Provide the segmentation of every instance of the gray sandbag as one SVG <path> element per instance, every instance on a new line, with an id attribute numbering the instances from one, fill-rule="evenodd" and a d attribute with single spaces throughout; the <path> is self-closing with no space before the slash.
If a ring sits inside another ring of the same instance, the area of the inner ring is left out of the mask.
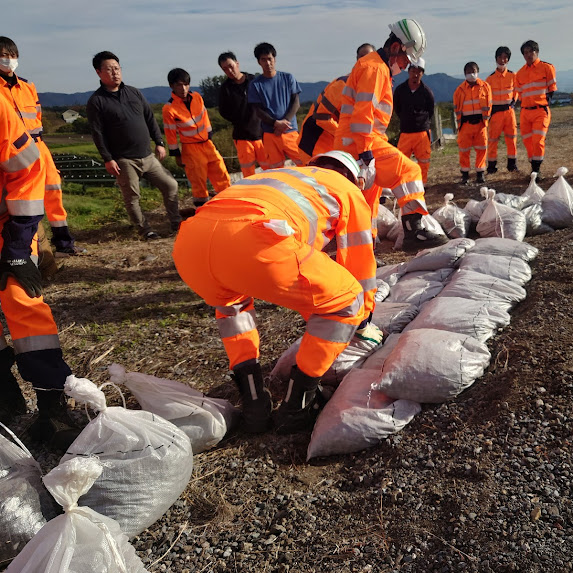
<path id="1" fill-rule="evenodd" d="M 459 263 L 458 268 L 462 270 L 469 270 L 478 272 L 513 282 L 523 286 L 530 280 L 532 275 L 530 266 L 521 258 L 516 256 L 494 255 L 469 252 Z"/>
<path id="2" fill-rule="evenodd" d="M 538 249 L 528 243 L 507 238 L 493 237 L 491 238 L 483 238 L 477 239 L 471 252 L 474 253 L 494 255 L 509 256 L 513 257 L 517 256 L 528 262 L 533 260 L 538 254 Z"/>
<path id="3" fill-rule="evenodd" d="M 380 279 L 376 279 L 377 290 L 374 296 L 374 299 L 376 303 L 384 301 L 390 293 L 390 286 L 384 281 Z"/>
<path id="4" fill-rule="evenodd" d="M 429 281 L 413 272 L 412 277 L 409 272 L 401 278 L 390 290 L 390 294 L 385 301 L 392 303 L 405 303 L 412 304 L 419 307 L 439 294 L 443 287 L 443 283 L 439 281 Z"/>
<path id="5" fill-rule="evenodd" d="M 508 206 L 498 203 L 494 199 L 496 190 L 490 189 L 485 192 L 487 197 L 486 201 L 487 205 L 482 214 L 476 226 L 477 231 L 481 237 L 498 237 L 515 239 L 521 241 L 524 239 L 526 231 L 526 224 L 525 215 L 520 211 Z"/>
<path id="6" fill-rule="evenodd" d="M 376 325 L 379 329 L 383 331 L 385 335 L 395 333 L 401 332 L 405 327 L 417 315 L 419 307 L 413 304 L 405 303 L 394 303 L 386 301 L 376 304 L 372 318 L 372 323 Z"/>
<path id="7" fill-rule="evenodd" d="M 434 211 L 432 215 L 438 222 L 448 236 L 453 239 L 462 238 L 466 237 L 470 228 L 471 222 L 471 216 L 465 211 L 457 206 L 453 201 L 454 196 L 451 192 L 444 195 L 444 205 Z"/>
<path id="8" fill-rule="evenodd" d="M 475 243 L 472 239 L 465 238 L 451 240 L 445 244 L 431 249 L 426 249 L 421 251 L 413 258 L 405 264 L 407 272 L 424 271 L 432 271 L 444 268 L 454 268 L 458 260 L 463 257 L 468 250 L 472 249 Z"/>
<path id="9" fill-rule="evenodd" d="M 380 267 L 376 270 L 376 279 L 382 280 L 386 283 L 391 287 L 395 285 L 398 281 L 407 271 L 407 263 L 405 262 L 387 265 Z"/>
<path id="10" fill-rule="evenodd" d="M 556 229 L 565 228 L 573 226 L 573 190 L 563 176 L 569 171 L 565 167 L 561 167 L 557 171 L 555 175 L 559 178 L 553 183 L 546 193 L 542 200 L 543 214 L 543 221 L 547 224 Z"/>
<path id="11" fill-rule="evenodd" d="M 543 209 L 541 204 L 532 204 L 522 210 L 522 211 L 526 218 L 526 236 L 533 236 L 548 233 L 554 231 L 553 227 L 543 222 Z"/>
<path id="12" fill-rule="evenodd" d="M 379 205 L 378 210 L 376 222 L 377 228 L 377 238 L 381 240 L 387 237 L 398 220 L 394 214 L 387 208 L 383 205 Z"/>

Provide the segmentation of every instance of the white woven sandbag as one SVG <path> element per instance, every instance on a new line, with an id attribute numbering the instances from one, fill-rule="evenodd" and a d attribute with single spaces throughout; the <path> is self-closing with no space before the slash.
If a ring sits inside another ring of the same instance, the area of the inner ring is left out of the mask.
<path id="1" fill-rule="evenodd" d="M 107 407 L 104 393 L 89 380 L 68 376 L 65 385 L 65 392 L 78 402 L 87 404 L 99 413 L 82 431 L 61 460 L 65 461 L 78 457 L 97 455 L 104 463 L 104 470 L 89 491 L 81 497 L 79 503 L 118 521 L 123 532 L 131 538 L 157 521 L 177 499 L 186 487 L 192 474 L 193 460 L 190 440 L 186 434 L 170 422 L 145 410 L 132 411 L 121 407 Z"/>
<path id="2" fill-rule="evenodd" d="M 315 424 L 307 450 L 307 460 L 317 457 L 351 453 L 376 445 L 384 438 L 399 431 L 412 420 L 415 415 L 421 411 L 420 404 L 407 400 L 396 400 L 386 397 L 382 392 L 370 389 L 372 385 L 380 378 L 380 371 L 359 369 L 353 369 L 345 377 L 320 414 Z"/>
<path id="3" fill-rule="evenodd" d="M 539 186 L 536 182 L 537 176 L 537 172 L 531 172 L 530 182 L 524 193 L 521 195 L 528 199 L 530 204 L 536 204 L 541 205 L 545 192 Z"/>
<path id="4" fill-rule="evenodd" d="M 381 240 L 387 237 L 388 234 L 397 222 L 396 216 L 387 208 L 383 205 L 379 205 L 378 210 L 376 222 L 377 226 L 377 238 Z"/>
<path id="5" fill-rule="evenodd" d="M 471 218 L 469 214 L 457 206 L 453 201 L 454 196 L 451 192 L 444 195 L 444 205 L 434 211 L 432 215 L 441 226 L 447 235 L 453 239 L 466 237 L 470 228 Z"/>
<path id="6" fill-rule="evenodd" d="M 522 210 L 522 211 L 526 218 L 526 236 L 533 236 L 548 233 L 554 231 L 553 227 L 543 222 L 543 209 L 541 204 L 532 204 Z"/>
<path id="7" fill-rule="evenodd" d="M 110 381 L 117 384 L 124 384 L 134 396 L 143 409 L 158 415 L 174 424 L 186 433 L 191 441 L 193 453 L 199 453 L 218 444 L 231 426 L 236 415 L 236 408 L 227 400 L 207 397 L 202 393 L 182 383 L 136 372 L 126 372 L 125 368 L 117 364 L 113 364 L 109 366 Z"/>
<path id="8" fill-rule="evenodd" d="M 564 167 L 560 167 L 555 174 L 558 178 L 550 187 L 542 200 L 543 214 L 543 221 L 552 227 L 557 229 L 569 227 L 573 226 L 573 190 L 563 176 L 569 171 Z"/>
<path id="9" fill-rule="evenodd" d="M 528 263 L 518 256 L 509 256 L 485 254 L 470 252 L 460 260 L 458 268 L 464 270 L 469 270 L 483 273 L 495 277 L 504 279 L 518 284 L 522 286 L 529 282 L 532 276 L 531 269 Z"/>
<path id="10" fill-rule="evenodd" d="M 444 330 L 462 335 L 468 335 L 481 342 L 485 342 L 495 334 L 497 330 L 506 326 L 510 323 L 509 304 L 496 301 L 478 301 L 455 297 L 443 297 L 439 296 L 425 304 L 412 322 L 405 327 L 404 332 L 419 328 Z"/>
<path id="11" fill-rule="evenodd" d="M 454 398 L 482 375 L 490 360 L 490 353 L 486 344 L 478 341 L 472 337 L 442 330 L 430 329 L 417 329 L 402 333 L 399 343 L 386 359 L 380 381 L 373 385 L 373 388 L 379 390 L 393 398 L 411 400 L 422 403 L 439 403 Z"/>
<path id="12" fill-rule="evenodd" d="M 468 250 L 472 249 L 475 243 L 472 239 L 467 238 L 451 239 L 447 244 L 430 249 L 426 249 L 421 251 L 413 258 L 405 264 L 407 272 L 424 271 L 432 271 L 445 268 L 454 268 L 458 260 L 465 255 Z"/>
<path id="13" fill-rule="evenodd" d="M 64 508 L 64 514 L 56 517 L 43 526 L 16 558 L 7 569 L 7 573 L 86 573 L 90 572 L 113 573 L 144 573 L 146 569 L 117 522 L 87 507 L 77 506 L 78 498 L 87 493 L 94 482 L 101 474 L 104 465 L 97 459 L 98 458 L 75 458 L 60 464 L 45 476 L 44 483 L 57 501 Z"/>
<path id="14" fill-rule="evenodd" d="M 381 302 L 386 299 L 390 292 L 390 286 L 384 281 L 380 279 L 376 279 L 377 290 L 374 296 L 375 302 Z"/>
<path id="15" fill-rule="evenodd" d="M 459 270 L 452 274 L 450 279 L 440 293 L 440 297 L 453 297 L 466 298 L 471 300 L 494 301 L 506 302 L 513 305 L 525 299 L 527 294 L 523 287 L 515 283 L 471 270 Z"/>
<path id="16" fill-rule="evenodd" d="M 401 332 L 408 323 L 417 315 L 419 307 L 413 304 L 407 303 L 394 303 L 386 301 L 377 303 L 373 312 L 372 321 L 379 329 L 383 331 L 385 335 L 395 333 Z"/>
<path id="17" fill-rule="evenodd" d="M 376 278 L 382 280 L 386 283 L 391 287 L 395 285 L 398 281 L 407 271 L 407 263 L 404 262 L 391 265 L 386 265 L 379 267 L 376 271 Z"/>
<path id="18" fill-rule="evenodd" d="M 385 301 L 392 303 L 405 303 L 412 304 L 419 307 L 439 294 L 443 287 L 443 283 L 438 281 L 429 281 L 422 277 L 418 276 L 411 276 L 409 272 L 401 278 L 390 290 L 390 294 Z"/>
<path id="19" fill-rule="evenodd" d="M 398 343 L 401 333 L 390 333 L 392 334 L 385 335 L 383 345 L 377 348 L 364 362 L 361 367 L 362 369 L 369 370 L 376 370 L 381 374 L 383 367 L 383 365 L 387 357 Z"/>
<path id="20" fill-rule="evenodd" d="M 59 513 L 59 508 L 45 487 L 42 482 L 42 473 L 39 465 L 24 445 L 10 430 L 6 430 L 11 436 L 14 442 L 0 435 L 0 565 L 14 558 L 44 525 Z"/>
<path id="21" fill-rule="evenodd" d="M 515 209 L 521 211 L 525 207 L 530 204 L 530 200 L 527 196 L 521 195 L 517 195 L 509 193 L 496 193 L 494 199 L 496 202 Z"/>
<path id="22" fill-rule="evenodd" d="M 425 280 L 429 282 L 438 282 L 445 283 L 453 272 L 455 271 L 455 268 L 449 267 L 444 267 L 436 270 L 422 271 L 417 271 L 409 272 L 402 278 L 408 280 L 412 278 L 417 278 Z"/>
<path id="23" fill-rule="evenodd" d="M 468 200 L 468 201 L 463 209 L 469 216 L 472 224 L 477 224 L 487 205 L 487 203 L 485 200 L 479 201 L 472 199 Z"/>
<path id="24" fill-rule="evenodd" d="M 538 249 L 530 244 L 524 242 L 506 238 L 493 237 L 491 238 L 481 238 L 476 240 L 474 247 L 471 252 L 474 253 L 505 256 L 519 257 L 528 262 L 533 260 L 538 254 Z"/>
<path id="25" fill-rule="evenodd" d="M 526 231 L 526 219 L 522 212 L 511 207 L 500 204 L 494 200 L 495 192 L 492 188 L 487 191 L 487 205 L 477 224 L 476 229 L 481 237 L 497 237 L 508 238 L 523 241 Z"/>

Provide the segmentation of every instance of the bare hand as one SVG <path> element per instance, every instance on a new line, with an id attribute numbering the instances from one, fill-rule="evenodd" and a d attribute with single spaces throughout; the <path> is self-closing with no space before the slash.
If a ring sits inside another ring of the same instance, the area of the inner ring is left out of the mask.
<path id="1" fill-rule="evenodd" d="M 107 172 L 111 175 L 115 177 L 119 176 L 120 172 L 120 169 L 118 165 L 115 160 L 111 160 L 105 163 L 105 167 Z"/>
<path id="2" fill-rule="evenodd" d="M 155 149 L 155 153 L 157 158 L 161 161 L 163 161 L 165 159 L 166 155 L 166 151 L 164 147 L 162 146 L 157 145 Z"/>
<path id="3" fill-rule="evenodd" d="M 274 134 L 277 135 L 281 135 L 291 128 L 291 123 L 287 119 L 283 119 L 281 120 L 276 120 L 274 124 Z"/>

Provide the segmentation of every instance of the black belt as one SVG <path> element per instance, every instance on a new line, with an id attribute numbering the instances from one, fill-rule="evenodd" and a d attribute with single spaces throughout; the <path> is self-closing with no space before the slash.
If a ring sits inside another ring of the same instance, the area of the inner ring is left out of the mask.
<path id="1" fill-rule="evenodd" d="M 509 104 L 506 104 L 502 105 L 493 105 L 492 108 L 492 115 L 498 112 L 501 112 L 506 111 L 510 109 L 510 105 Z"/>
<path id="2" fill-rule="evenodd" d="M 42 140 L 42 135 L 40 134 L 31 134 L 31 136 L 34 140 L 36 142 Z"/>
<path id="3" fill-rule="evenodd" d="M 529 110 L 540 109 L 544 109 L 546 112 L 548 106 L 540 105 L 535 105 L 537 106 L 525 107 L 524 109 Z"/>

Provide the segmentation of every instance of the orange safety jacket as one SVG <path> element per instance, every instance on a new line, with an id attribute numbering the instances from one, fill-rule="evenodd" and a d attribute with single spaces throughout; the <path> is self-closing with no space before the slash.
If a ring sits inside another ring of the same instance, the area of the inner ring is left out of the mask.
<path id="1" fill-rule="evenodd" d="M 504 111 L 510 108 L 518 100 L 518 94 L 516 88 L 516 75 L 513 71 L 505 69 L 502 73 L 497 69 L 486 78 L 486 82 L 490 85 L 492 93 L 492 114 L 500 111 Z"/>
<path id="2" fill-rule="evenodd" d="M 516 85 L 517 91 L 521 99 L 521 105 L 522 109 L 534 109 L 548 106 L 548 101 L 547 94 L 557 90 L 555 67 L 551 64 L 538 59 L 531 65 L 525 65 L 516 73 Z"/>
<path id="3" fill-rule="evenodd" d="M 203 143 L 210 139 L 209 135 L 212 129 L 208 114 L 201 96 L 198 92 L 189 92 L 187 103 L 179 97 L 173 94 L 168 103 L 163 106 L 162 114 L 163 118 L 165 134 L 170 153 L 170 155 L 180 155 L 178 136 L 181 144 L 194 144 Z"/>
<path id="4" fill-rule="evenodd" d="M 456 88 L 453 97 L 454 109 L 459 128 L 464 122 L 477 123 L 483 121 L 486 126 L 491 115 L 492 97 L 492 92 L 489 84 L 478 78 L 473 86 L 465 81 Z"/>
<path id="5" fill-rule="evenodd" d="M 322 153 L 334 149 L 334 139 L 338 126 L 342 101 L 342 94 L 348 75 L 337 78 L 327 85 L 312 105 L 299 130 L 298 147 L 311 158 L 316 153 Z"/>

